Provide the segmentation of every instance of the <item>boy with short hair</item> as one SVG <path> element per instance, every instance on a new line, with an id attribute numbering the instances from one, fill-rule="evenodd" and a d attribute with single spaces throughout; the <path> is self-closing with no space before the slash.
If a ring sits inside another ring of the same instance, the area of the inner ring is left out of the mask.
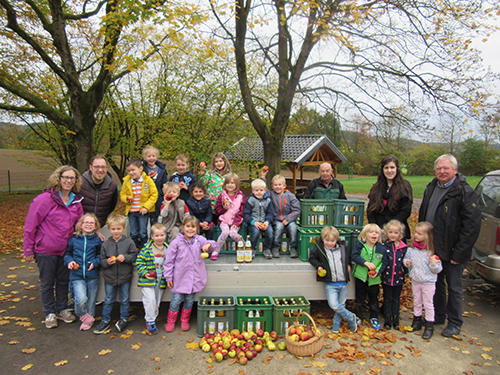
<path id="1" fill-rule="evenodd" d="M 281 175 L 275 175 L 272 180 L 272 190 L 270 193 L 270 197 L 273 204 L 273 209 L 274 213 L 273 224 L 274 237 L 272 249 L 272 256 L 276 258 L 280 258 L 280 251 L 283 232 L 286 228 L 290 241 L 289 245 L 290 251 L 290 258 L 298 258 L 297 241 L 298 231 L 296 221 L 301 212 L 300 202 L 293 193 L 286 189 L 286 179 Z"/>
<path id="2" fill-rule="evenodd" d="M 158 160 L 160 156 L 159 150 L 151 145 L 147 145 L 142 151 L 143 163 L 143 170 L 154 182 L 158 193 L 158 197 L 155 204 L 155 210 L 149 214 L 151 226 L 157 223 L 160 214 L 162 202 L 164 198 L 162 189 L 164 184 L 168 182 L 168 173 L 165 164 Z"/>
<path id="3" fill-rule="evenodd" d="M 164 195 L 164 199 L 161 211 L 162 223 L 165 225 L 167 233 L 167 241 L 170 242 L 175 238 L 180 231 L 185 217 L 189 215 L 189 210 L 183 200 L 178 198 L 182 189 L 179 184 L 169 181 L 163 186 Z"/>
<path id="4" fill-rule="evenodd" d="M 130 235 L 135 244 L 137 249 L 142 249 L 147 240 L 148 236 L 147 229 L 148 225 L 149 213 L 155 211 L 155 206 L 158 196 L 158 192 L 154 182 L 143 170 L 141 159 L 133 158 L 126 164 L 128 175 L 123 178 L 123 185 L 120 194 L 120 200 L 126 204 L 126 215 L 128 215 L 130 228 Z"/>
<path id="5" fill-rule="evenodd" d="M 110 317 L 117 290 L 119 292 L 120 310 L 120 318 L 115 325 L 118 331 L 122 332 L 126 326 L 129 316 L 129 304 L 130 288 L 133 271 L 133 264 L 136 260 L 137 252 L 136 246 L 131 239 L 123 235 L 126 227 L 126 218 L 121 215 L 111 215 L 108 219 L 108 229 L 112 235 L 101 245 L 100 262 L 103 271 L 103 275 L 106 295 L 103 307 L 101 321 L 93 332 L 99 335 L 110 328 Z"/>
<path id="6" fill-rule="evenodd" d="M 270 198 L 266 192 L 266 185 L 264 181 L 260 179 L 257 179 L 251 182 L 252 189 L 252 193 L 246 201 L 246 203 L 243 216 L 248 225 L 248 229 L 250 236 L 250 241 L 252 246 L 253 256 L 255 256 L 258 240 L 262 232 L 265 236 L 264 249 L 264 255 L 266 259 L 272 259 L 271 249 L 273 241 L 273 229 L 271 224 L 274 216 L 273 205 Z"/>
<path id="7" fill-rule="evenodd" d="M 176 170 L 168 180 L 179 184 L 180 188 L 180 198 L 185 202 L 189 199 L 190 195 L 189 191 L 189 187 L 197 181 L 197 179 L 189 170 L 189 160 L 188 156 L 184 154 L 176 155 L 175 162 L 175 166 Z"/>
<path id="8" fill-rule="evenodd" d="M 357 326 L 361 323 L 357 318 L 355 314 L 346 309 L 346 302 L 348 294 L 348 287 L 350 267 L 350 262 L 349 255 L 345 241 L 339 241 L 339 232 L 334 226 L 324 227 L 321 233 L 321 240 L 317 242 L 311 251 L 309 258 L 310 263 L 317 269 L 317 282 L 325 282 L 326 292 L 329 305 L 335 313 L 332 331 L 336 333 L 339 331 L 343 318 L 348 322 L 352 332 L 357 332 Z"/>

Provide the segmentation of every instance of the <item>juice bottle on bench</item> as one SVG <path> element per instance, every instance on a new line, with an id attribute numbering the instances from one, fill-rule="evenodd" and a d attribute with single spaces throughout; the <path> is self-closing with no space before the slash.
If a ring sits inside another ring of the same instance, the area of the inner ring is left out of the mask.
<path id="1" fill-rule="evenodd" d="M 252 261 L 253 256 L 252 253 L 252 248 L 251 243 L 249 239 L 249 237 L 248 236 L 245 245 L 245 259 L 244 259 L 246 263 L 251 263 Z"/>
<path id="2" fill-rule="evenodd" d="M 245 250 L 243 241 L 242 238 L 239 242 L 238 240 L 237 249 L 237 263 L 241 263 L 245 262 Z"/>

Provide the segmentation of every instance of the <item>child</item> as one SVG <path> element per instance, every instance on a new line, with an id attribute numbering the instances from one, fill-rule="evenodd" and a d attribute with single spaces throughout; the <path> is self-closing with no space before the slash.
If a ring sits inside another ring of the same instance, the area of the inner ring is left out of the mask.
<path id="1" fill-rule="evenodd" d="M 70 282 L 73 288 L 76 315 L 80 317 L 81 325 L 79 330 L 86 330 L 90 329 L 94 322 L 96 298 L 98 287 L 98 267 L 100 263 L 100 253 L 102 242 L 96 233 L 100 228 L 100 224 L 96 216 L 92 213 L 87 213 L 82 216 L 77 223 L 75 233 L 68 243 L 67 249 L 64 256 L 64 262 L 70 271 Z"/>
<path id="2" fill-rule="evenodd" d="M 214 231 L 214 226 L 212 221 L 213 217 L 211 204 L 209 200 L 205 198 L 206 194 L 206 187 L 200 182 L 198 181 L 190 186 L 191 197 L 186 201 L 190 214 L 196 217 L 198 220 L 200 228 L 200 234 L 205 235 L 207 239 L 212 240 Z"/>
<path id="3" fill-rule="evenodd" d="M 155 335 L 159 332 L 156 326 L 156 319 L 158 315 L 159 307 L 166 284 L 165 278 L 163 276 L 163 270 L 166 251 L 168 246 L 165 241 L 167 235 L 165 226 L 159 223 L 155 223 L 151 228 L 151 236 L 152 240 L 140 251 L 137 257 L 136 265 L 138 274 L 138 286 L 142 288 L 142 299 L 145 311 L 146 327 L 151 334 Z"/>
<path id="4" fill-rule="evenodd" d="M 181 154 L 175 157 L 175 164 L 176 172 L 173 173 L 169 180 L 176 183 L 181 187 L 180 194 L 180 199 L 186 202 L 190 196 L 189 187 L 197 181 L 196 177 L 189 171 L 189 159 L 185 154 Z"/>
<path id="5" fill-rule="evenodd" d="M 167 285 L 173 294 L 170 304 L 167 319 L 166 332 L 171 332 L 174 330 L 176 321 L 179 311 L 180 304 L 184 299 L 183 309 L 181 315 L 181 327 L 182 331 L 186 331 L 190 329 L 189 321 L 194 301 L 195 293 L 202 291 L 207 283 L 207 275 L 204 261 L 200 254 L 203 252 L 210 252 L 215 243 L 197 234 L 198 230 L 198 221 L 194 216 L 190 216 L 185 219 L 183 226 L 183 233 L 179 233 L 167 249 L 167 253 L 164 268 L 164 274 Z"/>
<path id="6" fill-rule="evenodd" d="M 158 222 L 158 217 L 160 213 L 161 207 L 164 197 L 163 190 L 163 186 L 168 180 L 168 175 L 165 164 L 158 160 L 159 156 L 159 152 L 158 149 L 152 146 L 146 146 L 142 152 L 144 172 L 154 181 L 158 193 L 158 197 L 155 206 L 155 211 L 149 213 L 150 223 L 151 226 Z"/>
<path id="7" fill-rule="evenodd" d="M 126 326 L 129 316 L 129 298 L 131 281 L 133 273 L 133 264 L 136 260 L 137 250 L 133 241 L 129 238 L 123 235 L 126 227 L 126 218 L 121 215 L 111 215 L 108 219 L 108 229 L 112 235 L 103 244 L 101 248 L 100 259 L 100 263 L 102 268 L 106 294 L 102 312 L 102 319 L 94 331 L 95 334 L 101 334 L 110 328 L 110 317 L 117 290 L 119 291 L 120 313 L 120 318 L 115 325 L 118 331 L 122 332 Z"/>
<path id="8" fill-rule="evenodd" d="M 222 193 L 218 196 L 214 211 L 214 214 L 219 215 L 218 220 L 221 233 L 217 241 L 216 249 L 212 253 L 210 259 L 216 261 L 218 258 L 218 253 L 223 246 L 228 236 L 230 236 L 235 242 L 243 241 L 243 238 L 238 233 L 243 221 L 243 213 L 245 208 L 246 198 L 240 189 L 240 179 L 238 175 L 234 173 L 228 173 L 224 181 Z"/>
<path id="9" fill-rule="evenodd" d="M 123 180 L 123 185 L 120 194 L 120 200 L 126 204 L 126 215 L 128 215 L 130 228 L 130 235 L 135 244 L 137 249 L 142 249 L 147 240 L 148 236 L 147 230 L 148 224 L 149 212 L 154 212 L 156 202 L 158 198 L 158 192 L 155 184 L 152 179 L 143 172 L 143 166 L 141 160 L 134 158 L 127 163 L 128 174 Z"/>
<path id="10" fill-rule="evenodd" d="M 403 259 L 407 250 L 407 246 L 402 240 L 405 228 L 404 224 L 397 220 L 391 220 L 383 227 L 388 239 L 384 243 L 385 250 L 380 271 L 382 278 L 382 282 L 384 301 L 384 328 L 389 329 L 393 328 L 399 330 L 400 297 L 405 280 L 405 271 L 403 265 Z"/>
<path id="11" fill-rule="evenodd" d="M 355 284 L 356 294 L 356 316 L 362 320 L 364 307 L 367 295 L 368 299 L 370 312 L 370 322 L 373 328 L 377 330 L 381 328 L 378 319 L 379 307 L 378 303 L 380 278 L 379 271 L 382 265 L 382 261 L 385 250 L 381 243 L 381 230 L 379 226 L 375 224 L 367 224 L 362 230 L 358 237 L 358 241 L 352 251 L 351 259 L 354 263 L 353 270 L 353 276 L 357 279 Z"/>
<path id="12" fill-rule="evenodd" d="M 309 258 L 309 262 L 317 269 L 317 275 L 316 277 L 318 282 L 325 282 L 326 292 L 329 305 L 335 313 L 333 321 L 333 332 L 338 333 L 343 319 L 348 322 L 352 333 L 357 331 L 358 320 L 355 314 L 347 310 L 345 306 L 348 294 L 348 285 L 350 268 L 349 263 L 349 256 L 345 241 L 339 241 L 339 232 L 335 227 L 330 226 L 322 229 L 321 234 L 321 240 L 317 242 L 311 251 Z"/>
<path id="13" fill-rule="evenodd" d="M 270 198 L 266 192 L 266 183 L 261 179 L 252 180 L 252 193 L 246 201 L 244 212 L 244 220 L 247 222 L 253 256 L 255 256 L 259 238 L 262 232 L 265 235 L 264 250 L 263 254 L 267 260 L 274 258 L 271 252 L 271 248 L 273 243 L 273 229 L 271 225 L 274 216 L 273 205 Z"/>
<path id="14" fill-rule="evenodd" d="M 223 190 L 223 185 L 225 180 L 226 174 L 230 172 L 231 168 L 230 164 L 226 156 L 223 153 L 219 152 L 213 156 L 212 160 L 211 165 L 213 172 L 206 172 L 206 166 L 204 162 L 200 162 L 200 181 L 206 186 L 212 206 L 212 209 L 215 210 L 217 199 Z"/>
<path id="15" fill-rule="evenodd" d="M 412 290 L 414 302 L 414 316 L 412 326 L 413 331 L 419 331 L 422 327 L 424 321 L 422 319 L 422 307 L 425 307 L 425 329 L 421 339 L 431 339 L 434 329 L 434 308 L 433 299 L 435 291 L 435 284 L 437 280 L 437 276 L 443 269 L 442 264 L 438 257 L 434 254 L 433 226 L 429 222 L 423 221 L 417 224 L 415 228 L 413 242 L 412 246 L 408 248 L 404 261 L 404 265 L 409 268 L 409 274 L 412 281 Z"/>
<path id="16" fill-rule="evenodd" d="M 184 201 L 177 198 L 179 197 L 181 188 L 177 183 L 169 181 L 164 186 L 164 199 L 161 211 L 162 223 L 166 228 L 168 241 L 172 241 L 176 237 L 179 232 L 185 217 L 190 213 Z"/>
<path id="17" fill-rule="evenodd" d="M 275 175 L 272 180 L 272 187 L 273 191 L 270 192 L 270 197 L 273 204 L 273 209 L 274 213 L 273 224 L 274 237 L 272 249 L 272 256 L 276 258 L 280 258 L 280 251 L 283 232 L 286 228 L 290 241 L 289 245 L 290 251 L 290 258 L 298 258 L 297 243 L 298 233 L 296 221 L 301 212 L 300 202 L 295 195 L 286 189 L 286 179 L 281 175 Z"/>

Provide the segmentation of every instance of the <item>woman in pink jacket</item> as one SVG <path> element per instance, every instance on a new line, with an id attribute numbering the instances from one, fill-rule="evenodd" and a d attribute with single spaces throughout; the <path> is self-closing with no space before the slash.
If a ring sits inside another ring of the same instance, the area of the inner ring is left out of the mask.
<path id="1" fill-rule="evenodd" d="M 57 328 L 57 319 L 70 323 L 76 320 L 75 316 L 67 310 L 69 274 L 69 270 L 64 264 L 64 255 L 68 242 L 75 230 L 75 224 L 84 213 L 81 204 L 82 196 L 78 194 L 81 184 L 80 174 L 76 169 L 70 166 L 61 166 L 49 177 L 47 189 L 33 200 L 29 209 L 24 228 L 24 258 L 30 262 L 34 259 L 38 265 L 39 271 L 41 298 L 45 315 L 45 322 L 46 328 Z"/>

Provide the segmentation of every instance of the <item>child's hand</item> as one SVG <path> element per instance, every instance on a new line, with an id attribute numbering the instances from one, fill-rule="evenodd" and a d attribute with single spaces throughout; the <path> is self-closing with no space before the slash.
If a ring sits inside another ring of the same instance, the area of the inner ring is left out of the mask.
<path id="1" fill-rule="evenodd" d="M 327 273 L 325 269 L 320 266 L 318 269 L 318 274 L 321 278 L 322 277 L 326 276 L 326 272 Z"/>
<path id="2" fill-rule="evenodd" d="M 181 181 L 180 183 L 179 181 L 179 185 L 181 189 L 186 189 L 186 190 L 188 189 L 185 183 Z"/>
<path id="3" fill-rule="evenodd" d="M 436 264 L 440 262 L 440 258 L 436 255 L 434 255 L 430 257 L 430 262 L 432 265 Z"/>
<path id="4" fill-rule="evenodd" d="M 204 174 L 206 169 L 206 163 L 202 161 L 202 163 L 201 161 L 199 165 L 200 171 L 200 175 Z"/>
<path id="5" fill-rule="evenodd" d="M 374 278 L 378 276 L 378 272 L 376 270 L 372 270 L 368 272 L 368 276 L 371 278 Z"/>
<path id="6" fill-rule="evenodd" d="M 261 170 L 261 178 L 266 178 L 267 175 L 269 171 L 269 167 L 264 165 Z"/>
<path id="7" fill-rule="evenodd" d="M 133 197 L 129 196 L 126 197 L 128 203 L 131 203 L 133 201 Z"/>
<path id="8" fill-rule="evenodd" d="M 236 225 L 232 225 L 231 228 L 232 229 L 238 231 L 239 229 L 240 228 Z"/>
<path id="9" fill-rule="evenodd" d="M 112 256 L 108 258 L 107 261 L 108 264 L 111 265 L 115 264 L 117 260 L 117 257 L 116 256 Z"/>
<path id="10" fill-rule="evenodd" d="M 101 231 L 97 231 L 95 232 L 97 235 L 101 240 L 101 241 L 105 242 L 106 241 L 106 237 L 101 233 L 99 232 Z"/>
<path id="11" fill-rule="evenodd" d="M 208 230 L 209 228 L 209 223 L 207 222 L 202 222 L 201 221 L 200 226 L 203 230 Z"/>
<path id="12" fill-rule="evenodd" d="M 227 199 L 223 201 L 222 205 L 224 209 L 228 210 L 230 208 L 230 204 L 229 199 L 228 201 Z"/>
<path id="13" fill-rule="evenodd" d="M 71 261 L 68 265 L 68 269 L 70 270 L 74 270 L 72 269 L 78 264 L 74 261 Z"/>
<path id="14" fill-rule="evenodd" d="M 262 224 L 262 228 L 260 229 L 264 230 L 268 230 L 267 229 L 269 225 L 269 222 L 265 222 Z"/>
<path id="15" fill-rule="evenodd" d="M 204 252 L 208 252 L 209 248 L 210 250 L 211 245 L 210 243 L 206 243 L 202 248 L 203 253 Z"/>
<path id="16" fill-rule="evenodd" d="M 92 262 L 88 262 L 89 264 L 88 272 L 89 271 L 91 270 L 94 269 L 94 266 Z"/>
<path id="17" fill-rule="evenodd" d="M 289 224 L 287 220 L 283 220 L 282 222 L 284 226 L 287 226 Z"/>
<path id="18" fill-rule="evenodd" d="M 140 211 L 141 215 L 143 215 L 143 216 L 147 214 L 148 214 L 149 211 L 147 211 L 149 210 L 143 207 Z"/>
<path id="19" fill-rule="evenodd" d="M 376 269 L 375 265 L 373 263 L 369 262 L 365 262 L 364 265 L 364 266 L 368 267 L 370 271 L 375 271 Z"/>
<path id="20" fill-rule="evenodd" d="M 116 257 L 116 261 L 123 262 L 124 262 L 125 258 L 123 254 L 121 254 Z"/>
<path id="21" fill-rule="evenodd" d="M 407 267 L 411 267 L 412 265 L 412 261 L 408 259 L 406 260 L 405 261 L 405 266 Z"/>
<path id="22" fill-rule="evenodd" d="M 157 279 L 155 278 L 157 277 L 152 277 L 149 272 L 147 272 L 144 277 L 148 280 L 152 281 Z"/>
<path id="23" fill-rule="evenodd" d="M 167 286 L 170 290 L 173 286 L 173 281 L 167 281 Z"/>
<path id="24" fill-rule="evenodd" d="M 262 229 L 262 225 L 263 223 L 255 221 L 254 224 L 254 226 L 260 230 Z"/>

